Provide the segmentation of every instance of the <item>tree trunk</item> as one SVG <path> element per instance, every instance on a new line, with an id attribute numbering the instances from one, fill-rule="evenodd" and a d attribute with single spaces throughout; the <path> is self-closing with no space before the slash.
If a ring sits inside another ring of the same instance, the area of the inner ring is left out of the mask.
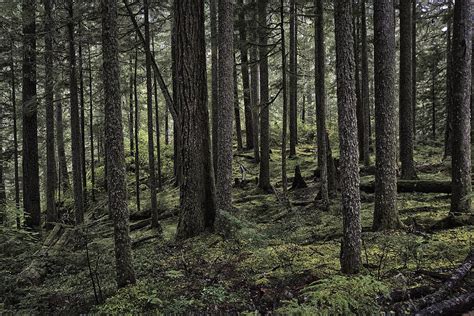
<path id="1" fill-rule="evenodd" d="M 314 0 L 315 14 L 315 81 L 316 109 L 317 131 L 317 149 L 318 167 L 320 171 L 320 186 L 321 184 L 320 194 L 323 205 L 326 209 L 329 205 L 328 169 L 328 164 L 327 155 L 328 147 L 326 135 L 326 111 L 325 72 L 325 58 L 324 25 L 324 0 Z"/>
<path id="2" fill-rule="evenodd" d="M 41 222 L 40 196 L 39 187 L 38 145 L 37 130 L 37 105 L 36 100 L 37 96 L 36 83 L 36 28 L 35 24 L 36 0 L 22 0 L 22 7 L 23 33 L 23 60 L 22 71 L 23 75 L 22 92 L 23 113 L 22 111 L 23 125 L 23 161 L 22 165 L 23 169 L 23 206 L 25 214 L 25 223 L 27 227 L 38 228 Z"/>
<path id="3" fill-rule="evenodd" d="M 219 42 L 218 23 L 218 4 L 221 1 L 215 0 L 210 0 L 210 16 L 211 38 L 211 106 L 212 138 L 212 151 L 213 163 L 217 178 L 218 154 L 219 154 L 218 145 L 218 137 L 219 139 L 218 127 L 219 89 L 219 53 L 218 51 L 220 47 L 218 43 Z"/>
<path id="4" fill-rule="evenodd" d="M 144 11 L 145 35 L 146 73 L 146 81 L 147 103 L 148 150 L 149 183 L 151 208 L 151 226 L 161 231 L 161 226 L 157 218 L 158 216 L 156 190 L 155 163 L 154 149 L 153 108 L 153 97 L 151 59 L 152 59 L 149 23 L 149 0 L 144 0 Z"/>
<path id="5" fill-rule="evenodd" d="M 446 76 L 446 119 L 445 136 L 444 155 L 444 159 L 452 155 L 452 114 L 453 90 L 452 81 L 453 77 L 452 70 L 452 32 L 451 1 L 448 1 L 448 8 L 447 31 L 447 43 Z"/>
<path id="6" fill-rule="evenodd" d="M 7 217 L 6 208 L 6 192 L 5 185 L 4 168 L 3 145 L 3 137 L 2 132 L 1 133 L 0 131 L 0 225 L 3 225 L 6 221 L 6 215 Z M 4 105 L 0 103 L 0 123 L 1 131 L 4 130 L 3 124 L 4 110 Z"/>
<path id="7" fill-rule="evenodd" d="M 375 98 L 375 121 L 376 143 L 376 168 L 375 183 L 376 181 L 374 216 L 373 226 L 374 230 L 380 230 L 397 228 L 400 223 L 396 204 L 397 190 L 396 123 L 396 110 L 393 90 L 395 81 L 395 40 L 394 9 L 392 0 L 379 0 L 374 3 L 374 44 Z"/>
<path id="8" fill-rule="evenodd" d="M 471 129 L 470 112 L 471 82 L 472 26 L 471 11 L 472 5 L 470 0 L 457 0 L 454 5 L 453 37 L 452 48 L 452 97 L 453 101 L 452 106 L 453 110 L 452 123 L 453 130 L 452 145 L 452 180 L 451 213 L 471 213 L 471 197 L 472 193 L 471 178 Z"/>
<path id="9" fill-rule="evenodd" d="M 289 119 L 290 141 L 290 157 L 296 157 L 297 132 L 297 38 L 296 27 L 297 21 L 296 4 L 296 0 L 290 0 L 290 15 L 289 54 Z"/>
<path id="10" fill-rule="evenodd" d="M 205 33 L 204 18 L 204 0 L 175 0 L 173 6 L 175 47 L 173 54 L 173 67 L 176 77 L 174 93 L 176 105 L 182 125 L 182 138 L 180 142 L 182 146 L 180 151 L 183 175 L 180 190 L 180 216 L 177 231 L 177 239 L 186 239 L 197 235 L 207 230 L 213 230 L 216 209 L 215 200 L 214 173 L 211 158 L 211 152 L 209 134 L 209 122 L 207 106 L 207 87 Z"/>
<path id="11" fill-rule="evenodd" d="M 83 67 L 82 44 L 82 27 L 80 22 L 79 24 L 79 74 L 80 108 L 80 117 L 81 139 L 81 154 L 82 176 L 83 196 L 84 200 L 84 204 L 88 205 L 87 204 L 87 182 L 86 171 L 87 173 L 86 164 L 86 157 L 85 134 L 85 112 L 84 89 L 84 80 Z"/>
<path id="12" fill-rule="evenodd" d="M 417 179 L 413 155 L 413 119 L 412 68 L 412 15 L 411 0 L 400 0 L 400 58 L 399 111 L 399 126 L 401 173 L 401 179 Z"/>
<path id="13" fill-rule="evenodd" d="M 130 156 L 133 157 L 134 155 L 134 147 L 135 149 L 134 142 L 134 82 L 133 63 L 133 59 L 132 54 L 130 54 L 129 67 L 129 115 L 128 126 L 130 145 Z"/>
<path id="14" fill-rule="evenodd" d="M 436 70 L 437 66 L 433 55 L 433 60 L 431 72 L 431 104 L 432 110 L 431 108 L 432 116 L 432 140 L 435 141 L 436 139 L 436 86 L 435 88 L 436 82 Z"/>
<path id="15" fill-rule="evenodd" d="M 287 192 L 288 181 L 287 177 L 286 162 L 287 140 L 288 116 L 288 108 L 287 85 L 287 66 L 286 45 L 285 41 L 284 18 L 284 0 L 280 0 L 280 22 L 281 44 L 282 71 L 282 95 L 283 99 L 282 102 L 283 106 L 282 121 L 282 134 L 281 157 L 282 161 L 281 165 L 282 175 L 282 187 L 284 194 Z"/>
<path id="16" fill-rule="evenodd" d="M 243 146 L 242 131 L 241 126 L 240 105 L 239 101 L 238 84 L 238 77 L 235 56 L 234 57 L 234 70 L 233 74 L 234 86 L 234 106 L 235 128 L 235 133 L 237 140 L 237 151 L 241 152 L 243 150 Z"/>
<path id="17" fill-rule="evenodd" d="M 361 234 L 359 178 L 358 162 L 359 158 L 357 138 L 357 129 L 355 79 L 354 44 L 351 19 L 352 13 L 352 4 L 344 0 L 336 0 L 335 5 L 335 18 L 337 93 L 339 125 L 340 160 L 340 170 L 343 216 L 343 236 L 340 259 L 342 272 L 348 274 L 358 273 L 361 265 Z"/>
<path id="18" fill-rule="evenodd" d="M 251 97 L 251 101 L 253 121 L 253 134 L 254 156 L 255 162 L 260 163 L 259 129 L 260 110 L 259 106 L 260 102 L 260 81 L 258 49 L 257 44 L 257 32 L 258 28 L 257 19 L 257 4 L 256 0 L 252 0 L 251 5 L 252 3 L 251 14 L 252 12 L 250 23 L 251 32 L 250 41 L 252 45 L 250 49 L 250 65 L 251 70 L 250 79 Z"/>
<path id="19" fill-rule="evenodd" d="M 54 76 L 53 72 L 53 60 L 54 56 L 53 47 L 53 37 L 54 23 L 52 15 L 53 5 L 51 0 L 44 0 L 45 17 L 45 21 L 44 25 L 45 29 L 45 96 L 46 118 L 46 186 L 46 204 L 47 208 L 46 221 L 50 223 L 57 222 L 58 218 L 55 202 L 56 178 L 55 144 L 54 137 L 54 105 L 53 101 L 54 93 L 54 84 L 53 80 Z"/>
<path id="20" fill-rule="evenodd" d="M 368 45 L 367 34 L 366 11 L 366 0 L 360 0 L 361 30 L 361 40 L 362 44 L 361 49 L 361 97 L 363 116 L 363 131 L 362 157 L 364 166 L 369 166 L 371 162 L 370 161 L 370 107 L 369 84 L 369 76 Z"/>
<path id="21" fill-rule="evenodd" d="M 136 280 L 132 262 L 133 258 L 129 233 L 129 212 L 127 204 L 127 196 L 126 177 L 123 136 L 120 89 L 120 74 L 117 17 L 117 0 L 101 0 L 102 8 L 102 32 L 103 54 L 103 80 L 105 96 L 105 134 L 107 146 L 108 184 L 108 200 L 109 212 L 112 216 L 114 223 L 114 234 L 117 284 L 119 288 L 132 284 L 135 284 Z"/>
<path id="22" fill-rule="evenodd" d="M 234 103 L 234 59 L 233 44 L 234 40 L 233 35 L 234 30 L 233 25 L 233 4 L 232 0 L 220 0 L 218 7 L 218 85 L 217 122 L 217 165 L 215 165 L 216 175 L 216 186 L 217 208 L 223 210 L 229 210 L 232 205 L 232 184 L 233 180 L 232 173 L 232 147 Z"/>
<path id="23" fill-rule="evenodd" d="M 261 149 L 259 180 L 258 187 L 267 192 L 272 192 L 272 187 L 270 183 L 270 150 L 269 146 L 270 142 L 269 117 L 269 78 L 268 67 L 267 44 L 268 40 L 267 27 L 267 10 L 268 0 L 258 0 L 259 41 L 260 77 L 260 90 L 261 94 L 260 105 L 260 127 Z"/>
<path id="24" fill-rule="evenodd" d="M 158 91 L 157 74 L 155 73 L 153 77 L 154 79 L 154 84 L 155 110 L 156 133 L 157 144 L 156 148 L 157 160 L 157 165 L 158 189 L 161 190 L 162 188 L 162 172 L 161 149 L 161 145 L 160 134 L 161 136 L 160 127 L 159 112 Z M 154 37 L 152 35 L 152 45 L 153 55 L 155 55 Z"/>
<path id="25" fill-rule="evenodd" d="M 56 139 L 59 170 L 58 174 L 59 176 L 59 182 L 58 180 L 59 188 L 64 195 L 70 188 L 69 176 L 67 167 L 67 163 L 65 151 L 64 132 L 63 122 L 62 91 L 60 91 L 56 96 Z"/>
<path id="26" fill-rule="evenodd" d="M 77 88 L 76 67 L 74 27 L 73 0 L 68 0 L 67 4 L 68 18 L 67 29 L 68 27 L 69 55 L 69 80 L 70 96 L 71 118 L 71 144 L 72 154 L 73 176 L 73 185 L 75 214 L 75 221 L 76 225 L 82 224 L 84 220 L 83 182 L 82 181 L 82 158 L 81 131 L 79 111 L 78 93 Z"/>
<path id="27" fill-rule="evenodd" d="M 94 145 L 93 122 L 93 101 L 92 78 L 92 65 L 90 45 L 88 45 L 88 55 L 89 77 L 89 123 L 90 145 L 90 151 L 91 159 L 90 157 L 91 171 L 91 189 L 92 201 L 94 202 L 96 201 L 95 192 L 95 160 Z"/>
<path id="28" fill-rule="evenodd" d="M 11 90 L 12 112 L 13 127 L 14 155 L 14 181 L 15 195 L 16 217 L 16 225 L 19 230 L 21 225 L 20 220 L 20 196 L 19 173 L 18 143 L 17 122 L 16 88 L 15 73 L 14 50 L 14 42 L 12 39 L 11 48 L 11 57 L 10 55 L 11 63 Z"/>
<path id="29" fill-rule="evenodd" d="M 417 37 L 416 33 L 417 31 L 417 11 L 416 6 L 417 8 L 417 0 L 411 0 L 412 4 L 412 56 L 411 60 L 412 64 L 412 91 L 413 121 L 412 125 L 414 142 L 416 139 L 416 130 L 417 96 L 417 55 L 416 57 L 417 51 L 416 43 Z"/>
<path id="30" fill-rule="evenodd" d="M 355 74 L 356 111 L 357 117 L 357 131 L 359 151 L 359 157 L 360 161 L 363 161 L 363 149 L 365 136 L 364 133 L 364 120 L 365 118 L 362 100 L 361 90 L 360 63 L 360 28 L 359 15 L 358 8 L 356 0 L 352 0 L 353 15 L 352 16 L 354 47 Z"/>
<path id="31" fill-rule="evenodd" d="M 134 136 L 135 140 L 135 155 L 134 159 L 135 163 L 135 176 L 136 210 L 139 214 L 141 210 L 140 189 L 140 171 L 139 148 L 139 117 L 140 111 L 138 97 L 138 85 L 137 81 L 138 81 L 137 75 L 138 65 L 138 47 L 135 51 L 134 74 L 134 92 L 135 114 L 134 130 L 135 134 Z"/>

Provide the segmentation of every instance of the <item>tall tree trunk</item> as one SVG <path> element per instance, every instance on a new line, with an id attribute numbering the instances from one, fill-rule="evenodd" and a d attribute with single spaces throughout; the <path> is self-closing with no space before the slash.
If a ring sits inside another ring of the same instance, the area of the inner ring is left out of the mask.
<path id="1" fill-rule="evenodd" d="M 353 28 L 354 50 L 355 72 L 355 83 L 356 105 L 358 140 L 360 161 L 363 161 L 363 149 L 365 136 L 364 133 L 364 119 L 365 119 L 361 93 L 360 60 L 360 30 L 359 15 L 358 8 L 356 0 L 352 0 L 353 13 L 352 18 Z"/>
<path id="2" fill-rule="evenodd" d="M 258 60 L 259 60 L 258 54 L 257 39 L 257 32 L 258 28 L 257 19 L 257 0 L 252 0 L 251 4 L 252 4 L 251 10 L 250 10 L 252 14 L 251 18 L 250 23 L 251 32 L 250 41 L 252 45 L 250 49 L 250 56 L 251 72 L 250 79 L 251 95 L 251 99 L 253 122 L 253 133 L 254 155 L 254 159 L 256 163 L 260 162 L 259 130 L 260 109 L 259 107 L 260 101 L 260 77 Z"/>
<path id="3" fill-rule="evenodd" d="M 93 94 L 92 83 L 93 85 L 92 76 L 92 63 L 90 45 L 89 43 L 88 48 L 88 57 L 89 79 L 89 123 L 90 145 L 90 151 L 91 159 L 90 157 L 91 171 L 91 189 L 92 201 L 94 202 L 96 201 L 95 192 L 95 161 L 94 144 L 93 121 Z"/>
<path id="4" fill-rule="evenodd" d="M 211 110 L 212 132 L 212 150 L 213 164 L 217 174 L 218 156 L 219 152 L 218 147 L 218 119 L 219 97 L 218 91 L 219 89 L 219 71 L 218 50 L 219 48 L 218 43 L 219 39 L 218 30 L 218 4 L 219 0 L 210 0 L 210 16 L 211 38 Z"/>
<path id="5" fill-rule="evenodd" d="M 286 193 L 288 184 L 286 165 L 287 138 L 288 118 L 288 108 L 287 85 L 287 66 L 286 45 L 285 41 L 284 16 L 285 16 L 284 11 L 284 0 L 280 0 L 280 22 L 281 44 L 282 71 L 282 95 L 283 99 L 282 101 L 283 105 L 282 122 L 282 134 L 281 157 L 282 161 L 281 165 L 282 171 L 282 188 L 284 193 Z"/>
<path id="6" fill-rule="evenodd" d="M 135 163 L 135 176 L 136 210 L 139 214 L 141 210 L 140 189 L 140 171 L 139 148 L 139 117 L 140 111 L 138 97 L 138 73 L 137 75 L 138 67 L 138 47 L 135 51 L 134 72 L 134 92 L 135 114 L 134 131 L 135 145 L 135 149 L 134 151 L 135 155 L 134 159 Z"/>
<path id="7" fill-rule="evenodd" d="M 129 212 L 127 204 L 127 198 L 126 175 L 123 136 L 121 105 L 119 56 L 117 19 L 117 0 L 101 0 L 102 8 L 103 77 L 105 97 L 105 134 L 107 146 L 108 176 L 108 200 L 109 212 L 112 216 L 114 223 L 114 234 L 115 248 L 116 278 L 118 287 L 124 287 L 131 284 L 135 284 L 136 280 L 132 262 L 133 258 L 129 233 Z"/>
<path id="8" fill-rule="evenodd" d="M 145 33 L 146 75 L 147 106 L 147 116 L 148 138 L 148 157 L 149 181 L 151 209 L 151 226 L 160 230 L 161 230 L 161 226 L 158 220 L 158 212 L 157 207 L 155 165 L 154 147 L 153 110 L 153 97 L 151 59 L 152 59 L 150 34 L 149 25 L 149 0 L 144 0 L 144 13 Z"/>
<path id="9" fill-rule="evenodd" d="M 447 32 L 447 48 L 446 71 L 446 116 L 445 139 L 444 154 L 444 158 L 450 157 L 452 153 L 452 112 L 453 92 L 452 79 L 453 81 L 452 66 L 453 61 L 452 58 L 452 25 L 451 8 L 452 2 L 448 0 L 448 9 Z"/>
<path id="10" fill-rule="evenodd" d="M 233 74 L 234 84 L 234 107 L 235 129 L 235 133 L 237 140 L 237 150 L 242 152 L 243 148 L 243 143 L 242 134 L 241 123 L 240 106 L 238 90 L 238 77 L 235 56 L 234 57 L 234 70 Z"/>
<path id="11" fill-rule="evenodd" d="M 82 171 L 82 158 L 81 131 L 79 111 L 79 106 L 77 86 L 76 69 L 75 43 L 74 28 L 73 0 L 68 0 L 67 4 L 68 18 L 67 29 L 68 27 L 69 55 L 69 80 L 70 96 L 71 118 L 71 144 L 72 154 L 73 176 L 73 185 L 75 213 L 75 221 L 76 225 L 82 224 L 84 220 L 84 207 L 83 194 Z"/>
<path id="12" fill-rule="evenodd" d="M 44 28 L 45 30 L 45 95 L 46 117 L 46 158 L 47 162 L 46 169 L 46 203 L 47 209 L 46 220 L 48 223 L 57 222 L 58 218 L 55 202 L 56 178 L 55 142 L 54 123 L 54 105 L 53 101 L 54 95 L 54 84 L 53 80 L 54 76 L 53 72 L 53 59 L 54 55 L 53 48 L 53 39 L 54 21 L 52 15 L 53 5 L 51 0 L 44 0 L 45 18 Z"/>
<path id="13" fill-rule="evenodd" d="M 328 169 L 327 153 L 328 147 L 326 135 L 326 104 L 325 81 L 325 58 L 324 25 L 324 0 L 314 0 L 315 14 L 315 90 L 317 130 L 317 145 L 318 165 L 320 172 L 321 198 L 324 208 L 329 207 Z"/>
<path id="14" fill-rule="evenodd" d="M 258 187 L 267 192 L 273 191 L 270 182 L 270 150 L 269 145 L 270 141 L 269 114 L 269 109 L 270 105 L 269 100 L 269 80 L 268 67 L 267 44 L 268 40 L 267 11 L 268 0 L 258 0 L 259 41 L 260 77 L 260 90 L 261 94 L 260 105 L 260 124 L 261 152 L 260 167 Z"/>
<path id="15" fill-rule="evenodd" d="M 238 0 L 237 5 L 238 3 L 239 8 L 238 19 L 239 37 L 240 35 L 239 44 L 240 54 L 241 68 L 244 104 L 245 122 L 246 149 L 254 149 L 253 136 L 253 121 L 251 104 L 250 87 L 249 76 L 248 55 L 247 32 L 247 24 L 245 12 L 244 1 L 242 0 Z"/>
<path id="16" fill-rule="evenodd" d="M 375 180 L 376 184 L 373 229 L 378 230 L 391 229 L 399 227 L 400 223 L 396 204 L 397 192 L 396 121 L 396 110 L 393 90 L 395 81 L 395 39 L 394 8 L 392 0 L 379 0 L 374 2 L 374 60 L 375 108 L 376 157 L 376 169 Z"/>
<path id="17" fill-rule="evenodd" d="M 56 108 L 55 106 L 56 114 L 56 137 L 57 151 L 59 170 L 58 174 L 59 178 L 58 185 L 63 194 L 70 189 L 69 175 L 68 173 L 66 156 L 65 149 L 64 135 L 63 118 L 63 114 L 62 99 L 63 95 L 61 90 L 56 96 Z"/>
<path id="18" fill-rule="evenodd" d="M 204 0 L 175 0 L 173 5 L 175 46 L 173 57 L 173 66 L 177 79 L 175 83 L 175 103 L 182 125 L 181 149 L 183 177 L 180 189 L 180 216 L 177 231 L 177 239 L 184 239 L 195 236 L 207 230 L 213 230 L 216 209 L 215 200 L 214 173 L 211 158 L 211 152 L 209 134 L 209 120 L 207 106 L 207 87 L 205 33 L 204 21 L 205 17 L 204 8 Z"/>
<path id="19" fill-rule="evenodd" d="M 80 113 L 80 117 L 81 139 L 81 154 L 82 176 L 82 181 L 84 202 L 87 206 L 87 181 L 86 156 L 85 133 L 85 109 L 84 86 L 84 73 L 83 66 L 82 43 L 82 27 L 80 22 L 79 25 L 79 72 L 79 79 Z"/>
<path id="20" fill-rule="evenodd" d="M 399 111 L 399 128 L 400 150 L 401 172 L 401 178 L 407 180 L 415 179 L 417 178 L 413 154 L 413 119 L 412 68 L 412 9 L 411 0 L 400 0 L 400 58 Z"/>
<path id="21" fill-rule="evenodd" d="M 290 0 L 290 15 L 289 54 L 289 111 L 290 148 L 290 157 L 296 157 L 297 132 L 297 38 L 296 25 L 297 23 L 296 0 Z"/>
<path id="22" fill-rule="evenodd" d="M 416 130 L 417 96 L 417 58 L 416 53 L 417 55 L 417 49 L 416 42 L 417 38 L 416 34 L 417 30 L 417 8 L 416 0 L 411 0 L 412 6 L 412 56 L 411 60 L 412 64 L 412 91 L 413 121 L 412 125 L 413 131 L 413 137 L 416 141 L 416 134 L 417 128 Z"/>
<path id="23" fill-rule="evenodd" d="M 26 227 L 39 228 L 41 221 L 40 194 L 39 189 L 38 143 L 37 131 L 36 74 L 36 27 L 35 22 L 36 0 L 22 0 L 22 7 L 23 33 L 23 58 L 22 71 L 23 75 L 22 94 L 23 112 L 22 110 L 23 126 L 23 161 L 22 165 L 23 169 L 23 206 L 26 217 L 25 221 Z"/>
<path id="24" fill-rule="evenodd" d="M 216 175 L 216 185 L 217 209 L 228 210 L 232 207 L 232 147 L 233 125 L 234 101 L 234 73 L 233 30 L 233 5 L 232 0 L 220 0 L 218 7 L 218 66 L 218 78 L 217 131 L 217 165 L 215 165 Z"/>
<path id="25" fill-rule="evenodd" d="M 6 209 L 6 193 L 4 171 L 4 167 L 3 144 L 3 137 L 2 133 L 4 130 L 3 121 L 4 113 L 4 105 L 0 103 L 0 129 L 1 127 L 0 134 L 0 225 L 4 224 L 5 223 L 7 218 L 6 217 L 7 214 Z"/>
<path id="26" fill-rule="evenodd" d="M 470 117 L 471 77 L 472 33 L 472 4 L 470 0 L 456 0 L 454 6 L 453 34 L 452 49 L 452 97 L 453 101 L 452 106 L 453 110 L 452 123 L 453 130 L 452 145 L 452 184 L 451 207 L 451 213 L 471 213 L 472 186 L 471 185 L 471 134 Z"/>
<path id="27" fill-rule="evenodd" d="M 337 89 L 340 153 L 340 170 L 343 214 L 343 236 L 340 259 L 342 273 L 353 274 L 359 272 L 361 263 L 361 232 L 359 178 L 357 132 L 356 102 L 355 81 L 354 40 L 352 36 L 352 4 L 344 0 L 336 0 L 335 7 L 336 62 Z"/>
<path id="28" fill-rule="evenodd" d="M 360 0 L 361 32 L 361 40 L 362 44 L 361 49 L 361 98 L 363 114 L 363 133 L 362 156 L 363 162 L 365 166 L 369 166 L 371 162 L 370 161 L 370 107 L 369 84 L 369 78 L 368 45 L 367 34 L 366 11 L 366 0 Z"/>
<path id="29" fill-rule="evenodd" d="M 435 61 L 435 57 L 433 55 L 433 62 L 431 72 L 431 104 L 432 112 L 432 138 L 434 142 L 436 139 L 436 87 L 435 89 L 436 81 L 436 70 L 437 66 Z"/>
<path id="30" fill-rule="evenodd" d="M 156 133 L 157 143 L 156 149 L 157 159 L 157 165 L 158 189 L 161 190 L 162 188 L 162 171 L 161 150 L 160 129 L 159 110 L 158 93 L 158 89 L 157 74 L 155 73 L 153 77 L 154 79 L 154 84 L 155 110 Z M 155 51 L 154 38 L 152 35 L 152 45 L 153 55 L 155 55 Z"/>
<path id="31" fill-rule="evenodd" d="M 135 149 L 134 142 L 134 92 L 133 77 L 134 79 L 133 72 L 133 59 L 132 54 L 130 54 L 129 67 L 129 105 L 128 126 L 130 145 L 130 156 L 134 157 L 134 147 Z"/>
<path id="32" fill-rule="evenodd" d="M 13 126 L 14 156 L 14 183 L 15 195 L 16 217 L 16 225 L 19 230 L 21 225 L 20 218 L 20 196 L 19 173 L 19 166 L 18 149 L 17 116 L 16 93 L 15 68 L 14 55 L 14 42 L 12 39 L 11 48 L 11 54 L 10 58 L 11 66 L 11 91 L 12 113 Z"/>

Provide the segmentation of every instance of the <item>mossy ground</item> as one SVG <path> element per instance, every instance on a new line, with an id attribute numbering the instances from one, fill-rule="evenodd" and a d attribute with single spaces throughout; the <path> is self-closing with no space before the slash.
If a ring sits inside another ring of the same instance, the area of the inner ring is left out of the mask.
<path id="1" fill-rule="evenodd" d="M 0 312 L 77 313 L 95 312 L 104 313 L 175 313 L 206 312 L 211 313 L 234 312 L 247 313 L 276 311 L 282 313 L 323 314 L 376 313 L 381 306 L 378 297 L 394 288 L 403 288 L 437 281 L 416 272 L 422 270 L 443 272 L 451 270 L 465 258 L 474 239 L 473 225 L 427 233 L 399 231 L 381 233 L 371 232 L 373 204 L 371 197 L 363 199 L 362 208 L 363 242 L 362 258 L 364 265 L 361 277 L 347 278 L 340 275 L 339 268 L 340 239 L 342 232 L 342 218 L 339 199 L 333 199 L 330 212 L 322 212 L 313 202 L 319 186 L 312 178 L 316 166 L 314 149 L 310 146 L 301 145 L 296 159 L 288 160 L 288 174 L 292 176 L 295 165 L 299 164 L 309 187 L 289 193 L 291 209 L 279 201 L 276 195 L 259 193 L 253 181 L 242 188 L 234 188 L 234 204 L 237 210 L 221 215 L 235 228 L 231 235 L 221 233 L 207 234 L 179 243 L 174 242 L 177 218 L 173 217 L 163 221 L 163 238 L 151 239 L 134 247 L 134 264 L 138 280 L 136 285 L 117 291 L 114 279 L 114 259 L 111 221 L 107 217 L 104 192 L 98 192 L 98 201 L 87 215 L 88 224 L 83 229 L 87 236 L 91 270 L 100 282 L 100 293 L 96 283 L 100 304 L 96 304 L 85 248 L 65 249 L 61 256 L 47 258 L 48 273 L 43 283 L 35 286 L 20 287 L 16 285 L 16 276 L 34 257 L 46 235 L 3 228 L 0 237 L 2 256 L 0 274 L 2 284 Z M 428 227 L 449 214 L 449 195 L 412 193 L 398 195 L 398 204 L 402 221 L 408 225 L 415 223 L 422 228 Z M 448 164 L 441 162 L 441 151 L 430 147 L 424 147 L 417 151 L 416 161 L 433 168 L 421 168 L 428 171 L 419 173 L 419 178 L 449 180 Z M 167 212 L 177 208 L 179 191 L 170 185 L 171 178 L 158 198 L 161 211 Z M 239 165 L 244 165 L 248 169 L 247 180 L 258 176 L 258 167 L 248 158 L 236 156 L 234 176 L 240 178 Z M 280 170 L 280 151 L 272 149 L 272 179 L 276 189 L 281 191 Z M 146 228 L 131 232 L 132 240 L 155 235 L 153 230 Z M 134 172 L 130 172 L 130 206 L 132 214 L 136 208 L 133 193 Z M 142 183 L 142 201 L 147 201 L 146 185 Z M 373 176 L 366 176 L 362 180 L 372 180 Z"/>

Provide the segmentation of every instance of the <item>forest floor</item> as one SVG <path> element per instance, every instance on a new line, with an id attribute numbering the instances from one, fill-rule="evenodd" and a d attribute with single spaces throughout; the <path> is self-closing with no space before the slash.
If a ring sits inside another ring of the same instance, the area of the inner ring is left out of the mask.
<path id="1" fill-rule="evenodd" d="M 253 313 L 257 312 L 341 314 L 366 314 L 392 308 L 385 298 L 393 289 L 404 289 L 422 285 L 437 288 L 464 259 L 471 249 L 474 238 L 474 225 L 445 229 L 433 225 L 448 215 L 450 202 L 449 194 L 419 193 L 401 193 L 398 197 L 398 207 L 402 221 L 411 229 L 380 233 L 371 231 L 374 202 L 372 194 L 362 193 L 363 271 L 359 277 L 345 277 L 339 273 L 339 258 L 342 221 L 339 198 L 332 200 L 331 211 L 321 211 L 313 202 L 319 188 L 312 173 L 316 169 L 314 149 L 310 146 L 300 145 L 297 159 L 288 160 L 289 176 L 296 165 L 300 166 L 309 188 L 289 191 L 290 208 L 279 195 L 259 193 L 254 181 L 233 190 L 235 210 L 219 215 L 216 233 L 204 235 L 177 243 L 174 238 L 177 223 L 178 189 L 168 186 L 159 195 L 160 211 L 168 217 L 162 221 L 163 231 L 162 238 L 146 224 L 147 213 L 137 214 L 131 201 L 134 263 L 138 281 L 137 285 L 116 291 L 112 223 L 108 218 L 104 192 L 98 194 L 98 200 L 89 210 L 84 228 L 58 246 L 41 246 L 48 234 L 1 228 L 0 237 L 1 251 L 0 266 L 1 292 L 0 312 L 71 313 L 125 313 L 158 312 L 168 314 L 196 312 L 207 313 Z M 449 162 L 441 162 L 441 152 L 436 148 L 424 147 L 416 153 L 420 179 L 449 180 Z M 259 167 L 246 157 L 235 156 L 235 178 L 240 177 L 239 166 L 244 165 L 248 170 L 247 179 L 255 179 Z M 272 149 L 272 179 L 276 189 L 281 191 L 280 178 L 280 151 Z M 457 292 L 473 292 L 474 278 L 470 274 Z M 130 199 L 133 200 L 133 173 L 130 173 Z M 143 186 L 142 202 L 147 200 L 147 185 Z M 372 175 L 360 177 L 362 182 L 374 180 Z M 29 265 L 30 273 L 27 278 L 24 271 Z M 72 229 L 65 224 L 62 231 Z"/>

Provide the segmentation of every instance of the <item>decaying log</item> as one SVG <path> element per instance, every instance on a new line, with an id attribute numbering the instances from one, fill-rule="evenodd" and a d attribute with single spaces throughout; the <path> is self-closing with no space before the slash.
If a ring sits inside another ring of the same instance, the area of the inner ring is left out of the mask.
<path id="1" fill-rule="evenodd" d="M 130 231 L 133 231 L 138 230 L 147 226 L 151 224 L 151 218 L 143 220 L 137 222 L 130 225 Z"/>
<path id="2" fill-rule="evenodd" d="M 438 315 L 454 315 L 472 311 L 474 308 L 474 292 L 470 293 L 467 293 L 438 303 L 430 306 L 416 313 L 417 316 Z"/>
<path id="3" fill-rule="evenodd" d="M 400 193 L 410 193 L 414 192 L 425 193 L 451 193 L 451 181 L 419 180 L 398 180 L 397 185 L 397 191 Z M 366 192 L 370 193 L 374 193 L 375 187 L 374 181 L 366 183 L 361 183 L 360 190 Z"/>

